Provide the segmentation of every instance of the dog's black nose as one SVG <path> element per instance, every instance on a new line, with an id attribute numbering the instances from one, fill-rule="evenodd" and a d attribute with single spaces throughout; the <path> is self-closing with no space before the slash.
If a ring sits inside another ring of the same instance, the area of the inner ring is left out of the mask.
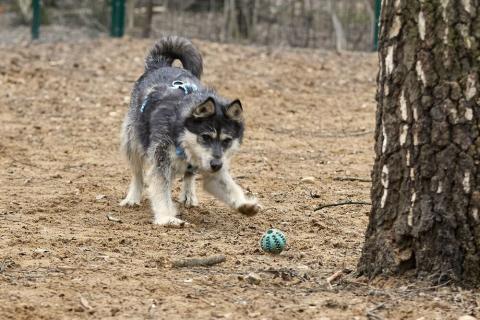
<path id="1" fill-rule="evenodd" d="M 215 172 L 221 169 L 223 164 L 221 160 L 217 159 L 213 159 L 210 161 L 210 165 L 213 172 Z"/>

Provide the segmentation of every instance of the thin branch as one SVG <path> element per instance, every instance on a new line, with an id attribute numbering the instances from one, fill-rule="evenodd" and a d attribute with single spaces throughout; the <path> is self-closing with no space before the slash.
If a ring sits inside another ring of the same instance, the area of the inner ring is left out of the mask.
<path id="1" fill-rule="evenodd" d="M 342 134 L 334 134 L 328 133 L 315 135 L 315 137 L 324 138 L 339 138 L 352 137 L 361 136 L 369 134 L 374 133 L 374 130 L 368 130 L 366 131 L 362 131 L 346 132 Z"/>
<path id="2" fill-rule="evenodd" d="M 26 162 L 21 160 L 19 160 L 12 156 L 6 153 L 5 154 L 6 156 L 11 159 L 11 160 L 14 164 L 17 163 L 22 164 L 26 166 L 32 167 L 45 170 L 49 170 L 47 168 L 40 166 L 30 162 Z"/>
<path id="3" fill-rule="evenodd" d="M 356 177 L 344 176 L 342 177 L 334 177 L 333 180 L 338 181 L 351 181 L 368 182 L 372 182 L 372 180 L 370 179 Z"/>
<path id="4" fill-rule="evenodd" d="M 360 201 L 355 201 L 347 200 L 345 201 L 338 202 L 336 203 L 332 203 L 321 205 L 320 205 L 313 210 L 316 211 L 317 211 L 325 208 L 338 206 L 349 205 L 371 205 L 371 203 L 370 202 Z"/>
<path id="5" fill-rule="evenodd" d="M 225 256 L 221 255 L 217 255 L 219 256 L 212 256 L 204 258 L 200 258 L 184 259 L 176 260 L 172 262 L 173 267 L 179 268 L 182 267 L 208 266 L 210 266 L 224 262 L 226 260 Z"/>
<path id="6" fill-rule="evenodd" d="M 326 281 L 331 289 L 333 288 L 332 286 L 332 282 L 337 280 L 341 278 L 344 274 L 344 272 L 343 270 L 339 270 L 332 275 L 327 278 Z"/>

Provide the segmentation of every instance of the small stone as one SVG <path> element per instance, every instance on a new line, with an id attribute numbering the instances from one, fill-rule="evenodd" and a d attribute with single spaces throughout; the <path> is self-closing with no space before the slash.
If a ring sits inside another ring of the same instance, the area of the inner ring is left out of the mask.
<path id="1" fill-rule="evenodd" d="M 458 320 L 476 320 L 476 318 L 470 315 L 463 315 L 459 317 Z"/>
<path id="2" fill-rule="evenodd" d="M 260 284 L 262 279 L 261 278 L 259 275 L 252 272 L 248 274 L 245 279 L 247 279 L 245 280 L 251 284 L 259 285 Z"/>
<path id="3" fill-rule="evenodd" d="M 113 307 L 112 309 L 111 307 L 110 313 L 111 311 L 111 316 L 116 316 L 120 311 L 121 310 L 117 307 Z"/>
<path id="4" fill-rule="evenodd" d="M 36 253 L 40 253 L 39 254 L 50 252 L 48 251 L 50 250 L 42 248 L 38 248 L 36 249 L 32 252 Z"/>
<path id="5" fill-rule="evenodd" d="M 98 201 L 104 199 L 108 198 L 107 197 L 106 195 L 100 194 L 96 196 L 96 200 Z"/>
<path id="6" fill-rule="evenodd" d="M 301 180 L 301 182 L 310 184 L 314 184 L 315 182 L 315 178 L 311 176 L 307 177 L 303 177 Z"/>
<path id="7" fill-rule="evenodd" d="M 89 303 L 87 299 L 80 295 L 80 302 L 81 306 L 87 310 L 91 310 L 93 309 Z"/>

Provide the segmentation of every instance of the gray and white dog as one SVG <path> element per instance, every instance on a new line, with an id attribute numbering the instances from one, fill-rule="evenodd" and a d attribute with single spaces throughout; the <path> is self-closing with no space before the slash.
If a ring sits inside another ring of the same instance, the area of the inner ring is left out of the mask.
<path id="1" fill-rule="evenodd" d="M 203 69 L 202 58 L 197 48 L 188 39 L 171 36 L 163 38 L 157 42 L 146 57 L 144 74 L 136 81 L 133 89 L 129 110 L 125 118 L 122 129 L 122 149 L 126 156 L 133 172 L 133 177 L 126 197 L 119 205 L 134 205 L 140 203 L 144 186 L 144 171 L 154 217 L 153 223 L 163 225 L 183 226 L 185 222 L 178 218 L 176 209 L 171 197 L 172 181 L 176 174 L 183 174 L 183 184 L 180 200 L 186 207 L 196 206 L 198 202 L 196 197 L 194 185 L 196 172 L 203 175 L 203 183 L 205 190 L 231 207 L 248 216 L 256 214 L 261 208 L 255 199 L 247 198 L 240 186 L 235 183 L 228 171 L 228 161 L 241 144 L 244 131 L 243 109 L 239 100 L 231 101 L 221 97 L 212 90 L 202 85 L 200 78 Z M 173 62 L 177 59 L 181 61 L 183 68 L 172 67 Z"/>

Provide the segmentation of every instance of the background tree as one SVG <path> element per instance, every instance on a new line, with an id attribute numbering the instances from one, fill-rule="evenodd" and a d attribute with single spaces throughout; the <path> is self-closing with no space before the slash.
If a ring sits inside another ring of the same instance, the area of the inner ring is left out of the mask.
<path id="1" fill-rule="evenodd" d="M 380 41 L 380 69 L 378 77 L 375 147 L 376 156 L 373 172 L 372 200 L 373 204 L 362 255 L 358 267 L 360 273 L 372 276 L 379 274 L 396 274 L 415 269 L 418 275 L 433 275 L 437 281 L 457 280 L 480 284 L 480 169 L 480 139 L 479 135 L 480 115 L 479 101 L 480 33 L 479 0 L 383 0 Z"/>

